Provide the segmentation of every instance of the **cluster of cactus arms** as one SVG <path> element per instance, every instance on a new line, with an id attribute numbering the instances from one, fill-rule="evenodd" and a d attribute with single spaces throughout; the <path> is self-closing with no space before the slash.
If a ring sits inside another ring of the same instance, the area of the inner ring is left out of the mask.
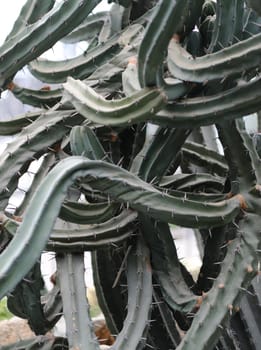
<path id="1" fill-rule="evenodd" d="M 94 333 L 84 281 L 84 252 L 91 251 L 94 283 L 99 303 L 115 341 L 110 350 L 172 349 L 183 350 L 258 350 L 261 346 L 261 293 L 260 282 L 261 224 L 261 134 L 247 132 L 244 116 L 253 115 L 261 129 L 261 1 L 254 0 L 113 0 L 109 11 L 93 12 L 100 0 L 27 0 L 10 33 L 0 48 L 0 91 L 8 90 L 22 102 L 38 108 L 9 120 L 0 121 L 0 135 L 16 135 L 0 157 L 0 299 L 6 297 L 10 311 L 26 320 L 38 337 L 6 346 L 0 349 L 70 349 L 93 350 L 100 348 Z M 196 280 L 179 259 L 171 225 L 192 228 L 201 248 L 202 265 Z M 88 42 L 87 49 L 76 57 L 60 61 L 46 60 L 40 56 L 60 40 L 65 43 Z M 57 265 L 56 284 L 50 292 L 45 291 L 39 261 L 43 251 L 55 252 Z M 19 181 L 36 158 L 41 160 L 39 168 L 20 204 L 12 212 L 8 208 L 9 199 L 19 187 Z M 45 87 L 36 91 L 17 85 L 14 75 L 25 66 Z M 54 327 L 62 315 L 66 318 L 66 338 L 49 337 L 45 334 Z"/>

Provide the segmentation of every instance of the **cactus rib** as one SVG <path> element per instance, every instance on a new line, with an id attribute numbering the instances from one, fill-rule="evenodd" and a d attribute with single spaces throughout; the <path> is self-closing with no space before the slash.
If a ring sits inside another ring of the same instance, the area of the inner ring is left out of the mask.
<path id="1" fill-rule="evenodd" d="M 34 61 L 30 62 L 29 67 L 30 72 L 37 78 L 42 81 L 49 83 L 64 83 L 69 75 L 77 79 L 78 78 L 82 79 L 86 78 L 92 74 L 95 70 L 98 67 L 105 64 L 108 60 L 112 58 L 114 54 L 120 50 L 118 42 L 117 37 L 113 37 L 107 42 L 91 49 L 78 56 L 73 58 L 60 61 L 50 61 L 42 58 Z"/>

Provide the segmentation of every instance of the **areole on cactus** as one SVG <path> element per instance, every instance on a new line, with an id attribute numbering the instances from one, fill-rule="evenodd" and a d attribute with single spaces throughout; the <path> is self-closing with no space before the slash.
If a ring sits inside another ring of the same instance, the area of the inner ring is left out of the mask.
<path id="1" fill-rule="evenodd" d="M 84 282 L 84 251 L 91 251 L 95 284 L 98 300 L 109 328 L 115 339 L 112 350 L 169 349 L 186 350 L 259 349 L 261 344 L 260 319 L 260 288 L 256 276 L 260 274 L 261 228 L 261 167 L 258 131 L 253 137 L 246 130 L 244 116 L 260 112 L 260 7 L 257 1 L 231 0 L 140 0 L 113 1 L 110 10 L 95 14 L 91 12 L 101 0 L 65 0 L 57 4 L 53 1 L 27 0 L 13 28 L 0 49 L 1 90 L 9 89 L 22 102 L 41 109 L 0 122 L 0 135 L 15 135 L 0 158 L 0 204 L 1 208 L 0 255 L 0 298 L 7 296 L 9 306 L 13 313 L 28 320 L 29 325 L 39 337 L 0 349 L 99 349 L 99 343 L 95 337 Z M 196 281 L 178 258 L 176 243 L 172 237 L 170 224 L 192 228 L 202 248 L 202 264 Z M 87 50 L 82 54 L 69 60 L 51 61 L 39 56 L 60 40 L 68 43 L 87 42 Z M 12 212 L 8 211 L 7 202 L 18 187 L 19 180 L 27 171 L 32 161 L 40 158 L 42 162 L 21 204 Z M 39 264 L 41 253 L 47 250 L 55 253 L 57 262 L 56 285 L 51 292 L 44 291 Z M 16 72 L 27 64 L 31 73 L 45 84 L 45 88 L 38 91 L 19 86 L 13 80 Z M 66 338 L 50 338 L 44 336 L 57 322 L 63 313 L 67 328 Z M 67 225 L 66 230 L 56 227 L 59 220 Z M 148 132 L 150 123 L 155 125 L 153 133 Z M 51 83 L 61 84 L 53 90 Z"/>

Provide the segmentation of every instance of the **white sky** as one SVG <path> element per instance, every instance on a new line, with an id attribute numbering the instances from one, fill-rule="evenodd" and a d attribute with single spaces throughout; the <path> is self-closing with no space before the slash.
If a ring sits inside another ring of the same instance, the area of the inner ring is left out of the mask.
<path id="1" fill-rule="evenodd" d="M 0 1 L 0 22 L 1 26 L 0 35 L 0 43 L 2 43 L 10 31 L 15 20 L 20 12 L 22 6 L 25 4 L 26 0 L 4 0 Z"/>

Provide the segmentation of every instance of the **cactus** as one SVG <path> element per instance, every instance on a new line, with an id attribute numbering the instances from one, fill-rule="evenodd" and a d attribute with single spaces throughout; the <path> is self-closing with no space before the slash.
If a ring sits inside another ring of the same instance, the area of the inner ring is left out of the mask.
<path id="1" fill-rule="evenodd" d="M 43 336 L 1 348 L 6 349 L 56 348 L 99 349 L 99 344 L 94 334 L 83 277 L 83 253 L 91 251 L 95 286 L 100 306 L 115 340 L 111 350 L 172 349 L 183 350 L 258 349 L 260 345 L 260 287 L 256 276 L 260 274 L 261 177 L 260 130 L 252 136 L 247 132 L 244 119 L 246 115 L 260 113 L 261 90 L 260 69 L 260 6 L 257 1 L 231 0 L 172 0 L 122 0 L 114 1 L 108 12 L 91 13 L 100 0 L 82 1 L 66 0 L 54 6 L 54 1 L 27 0 L 14 26 L 0 50 L 1 88 L 8 89 L 23 102 L 41 109 L 0 122 L 0 135 L 16 135 L 0 158 L 0 221 L 0 298 L 7 296 L 10 310 L 27 320 L 34 332 Z M 176 242 L 172 238 L 170 224 L 192 228 L 201 247 L 202 263 L 198 277 L 194 278 L 178 258 Z M 88 42 L 88 47 L 83 54 L 69 60 L 53 61 L 43 59 L 39 56 L 60 39 L 65 43 Z M 57 263 L 57 280 L 53 289 L 43 295 L 42 277 L 39 268 L 39 258 L 44 250 L 55 252 Z M 19 180 L 34 160 L 41 158 L 41 164 L 22 202 L 10 213 L 7 202 L 19 186 Z M 27 64 L 31 72 L 44 83 L 61 83 L 58 89 L 33 90 L 16 85 L 13 79 L 17 71 Z M 66 338 L 46 339 L 44 335 L 63 314 L 67 325 Z M 58 225 L 57 219 L 66 224 L 62 230 Z"/>

